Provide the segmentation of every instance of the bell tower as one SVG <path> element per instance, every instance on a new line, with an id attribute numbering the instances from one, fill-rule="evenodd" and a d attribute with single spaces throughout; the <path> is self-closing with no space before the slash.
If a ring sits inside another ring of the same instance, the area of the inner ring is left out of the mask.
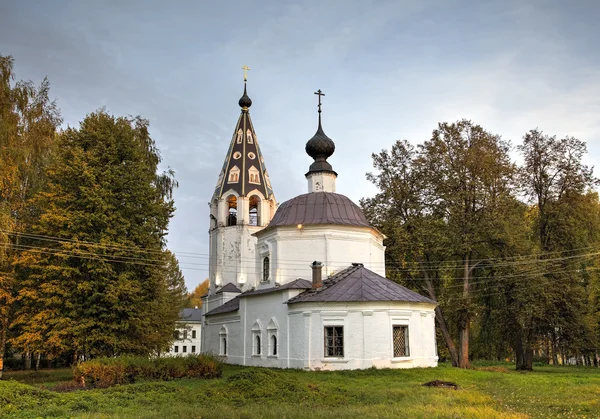
<path id="1" fill-rule="evenodd" d="M 244 291 L 259 284 L 256 269 L 256 249 L 257 239 L 252 234 L 266 227 L 274 215 L 277 204 L 249 112 L 252 102 L 247 93 L 247 69 L 244 65 L 244 92 L 238 103 L 242 110 L 237 123 L 210 204 L 210 222 L 209 235 L 210 247 L 209 266 L 210 294 L 213 294 L 227 284 L 232 284 Z"/>

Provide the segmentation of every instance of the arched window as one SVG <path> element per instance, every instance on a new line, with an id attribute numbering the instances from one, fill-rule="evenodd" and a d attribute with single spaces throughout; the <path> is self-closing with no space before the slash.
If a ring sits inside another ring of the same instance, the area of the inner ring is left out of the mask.
<path id="1" fill-rule="evenodd" d="M 227 206 L 228 210 L 227 221 L 227 226 L 232 226 L 237 225 L 237 197 L 233 195 L 230 195 L 227 199 Z"/>
<path id="2" fill-rule="evenodd" d="M 268 356 L 273 357 L 278 357 L 278 324 L 275 318 L 272 317 L 267 327 L 269 347 L 268 350 Z"/>
<path id="3" fill-rule="evenodd" d="M 260 205 L 260 201 L 261 203 L 259 196 L 254 195 L 249 198 L 249 226 L 260 226 L 260 210 L 259 212 Z"/>
<path id="4" fill-rule="evenodd" d="M 261 353 L 261 340 L 259 335 L 256 335 L 255 338 L 255 353 L 256 355 L 260 355 Z"/>
<path id="5" fill-rule="evenodd" d="M 220 355 L 227 355 L 227 329 L 223 326 L 220 331 L 219 336 L 220 334 Z"/>
<path id="6" fill-rule="evenodd" d="M 265 282 L 269 281 L 269 277 L 270 277 L 269 273 L 270 269 L 270 262 L 269 257 L 265 257 L 263 260 L 263 264 L 262 281 Z"/>
<path id="7" fill-rule="evenodd" d="M 275 334 L 274 334 L 272 335 L 271 336 L 271 355 L 276 356 L 277 354 L 277 338 Z"/>

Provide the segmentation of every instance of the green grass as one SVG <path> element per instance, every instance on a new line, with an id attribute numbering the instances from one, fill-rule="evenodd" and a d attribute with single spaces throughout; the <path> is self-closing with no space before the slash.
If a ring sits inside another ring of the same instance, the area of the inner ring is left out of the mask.
<path id="1" fill-rule="evenodd" d="M 294 370 L 279 370 L 226 366 L 223 378 L 211 380 L 184 379 L 166 382 L 150 381 L 110 388 L 60 393 L 48 390 L 70 377 L 70 370 L 34 373 L 6 373 L 7 381 L 0 381 L 0 417 L 31 418 L 37 417 L 130 418 L 323 418 L 386 417 L 431 418 L 527 418 L 600 417 L 600 370 L 569 367 L 539 367 L 533 372 L 514 372 L 511 366 L 488 366 L 481 370 L 461 370 L 444 365 L 434 369 L 398 370 L 373 370 L 338 372 L 310 372 Z M 456 382 L 462 389 L 427 388 L 420 385 L 435 379 Z"/>

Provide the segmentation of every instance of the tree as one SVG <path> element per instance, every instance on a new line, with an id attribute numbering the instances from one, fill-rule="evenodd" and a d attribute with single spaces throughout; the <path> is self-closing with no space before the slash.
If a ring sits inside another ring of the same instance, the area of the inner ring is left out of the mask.
<path id="1" fill-rule="evenodd" d="M 361 202 L 368 217 L 388 236 L 387 249 L 392 263 L 408 268 L 400 271 L 406 279 L 423 284 L 423 289 L 433 298 L 440 302 L 436 315 L 436 320 L 448 347 L 453 364 L 465 368 L 469 367 L 469 336 L 473 307 L 471 278 L 477 270 L 489 269 L 489 265 L 480 265 L 475 259 L 484 259 L 504 245 L 507 225 L 503 222 L 505 214 L 512 214 L 519 205 L 510 193 L 515 169 L 508 155 L 510 144 L 469 121 L 464 120 L 454 123 L 440 123 L 430 139 L 420 146 L 417 153 L 407 142 L 397 142 L 390 153 L 386 151 L 373 156 L 375 166 L 380 172 L 376 175 L 371 174 L 367 177 L 378 186 L 380 191 L 375 197 Z M 458 338 L 457 345 L 442 309 L 450 307 Z M 388 269 L 393 276 L 393 269 Z"/>
<path id="2" fill-rule="evenodd" d="M 201 283 L 196 287 L 192 293 L 188 294 L 189 305 L 193 307 L 198 307 L 198 308 L 202 306 L 202 301 L 201 297 L 202 297 L 208 293 L 209 286 L 209 282 L 208 278 Z"/>
<path id="3" fill-rule="evenodd" d="M 560 341 L 566 342 L 582 341 L 582 337 L 587 334 L 581 330 L 587 304 L 585 285 L 588 267 L 593 262 L 589 259 L 571 257 L 577 250 L 597 243 L 597 224 L 589 226 L 590 215 L 596 213 L 597 199 L 585 194 L 599 183 L 593 176 L 592 169 L 581 163 L 586 151 L 585 143 L 573 137 L 558 139 L 554 136 L 548 136 L 537 130 L 531 130 L 523 137 L 523 144 L 518 147 L 523 156 L 524 163 L 520 170 L 520 180 L 524 191 L 535 209 L 534 237 L 542 259 L 550 259 L 549 252 L 567 252 L 565 257 L 552 264 L 552 268 L 538 274 L 538 279 L 542 284 L 536 303 L 540 311 L 539 315 L 529 319 L 527 326 L 521 325 L 521 332 L 516 335 L 516 347 L 517 369 L 533 369 L 533 345 L 543 336 L 549 336 L 555 359 Z"/>
<path id="4" fill-rule="evenodd" d="M 164 250 L 168 223 L 174 212 L 172 192 L 177 185 L 171 170 L 157 174 L 160 155 L 148 132 L 148 121 L 141 118 L 116 118 L 102 110 L 86 116 L 79 129 L 69 128 L 59 136 L 57 158 L 48 171 L 49 189 L 37 195 L 36 202 L 44 210 L 35 226 L 35 236 L 30 235 L 22 240 L 30 247 L 21 254 L 17 264 L 17 272 L 22 283 L 18 298 L 22 306 L 14 323 L 23 331 L 12 343 L 23 350 L 43 352 L 50 356 L 71 353 L 75 358 L 131 353 L 142 354 L 164 350 L 169 345 L 172 331 L 185 297 L 186 291 L 174 256 Z"/>
<path id="5" fill-rule="evenodd" d="M 60 114 L 54 101 L 49 99 L 49 82 L 45 78 L 38 88 L 30 81 L 22 81 L 14 82 L 13 57 L 0 55 L 0 379 L 2 375 L 2 363 L 9 331 L 9 326 L 13 312 L 17 285 L 13 265 L 15 256 L 20 244 L 15 233 L 29 231 L 38 208 L 32 205 L 31 198 L 46 186 L 45 169 L 51 157 L 56 130 L 61 121 Z"/>

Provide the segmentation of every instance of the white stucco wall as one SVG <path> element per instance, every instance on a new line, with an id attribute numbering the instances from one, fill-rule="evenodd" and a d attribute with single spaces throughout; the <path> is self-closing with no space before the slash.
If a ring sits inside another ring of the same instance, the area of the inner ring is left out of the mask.
<path id="1" fill-rule="evenodd" d="M 220 352 L 220 332 L 223 326 L 227 328 L 228 348 L 226 362 L 236 364 L 285 368 L 300 368 L 314 370 L 328 370 L 376 368 L 408 368 L 437 366 L 437 357 L 435 337 L 434 306 L 430 304 L 394 302 L 314 303 L 285 304 L 288 298 L 301 291 L 294 290 L 241 298 L 239 312 L 209 316 L 204 326 L 203 351 Z M 344 331 L 344 356 L 338 358 L 326 357 L 324 351 L 325 326 L 342 326 Z M 394 358 L 392 331 L 394 325 L 408 326 L 410 355 L 406 357 Z M 277 355 L 273 357 L 268 338 L 276 332 L 278 344 Z M 257 355 L 254 350 L 256 334 L 261 336 L 261 354 Z"/>
<path id="2" fill-rule="evenodd" d="M 353 263 L 363 263 L 365 267 L 385 277 L 385 261 L 383 241 L 383 235 L 373 228 L 332 225 L 310 225 L 299 228 L 290 226 L 278 227 L 257 234 L 256 277 L 262 278 L 263 259 L 267 255 L 270 259 L 270 281 L 259 286 L 272 286 L 276 283 L 283 284 L 299 278 L 310 280 L 313 275 L 309 264 L 316 260 L 324 263 L 323 274 L 324 278 L 348 267 Z"/>
<path id="3" fill-rule="evenodd" d="M 293 336 L 290 346 L 296 347 L 290 366 L 314 370 L 326 370 L 375 368 L 399 368 L 432 367 L 437 366 L 437 353 L 435 337 L 434 306 L 429 304 L 416 304 L 397 302 L 357 302 L 353 303 L 306 303 L 292 304 L 289 311 L 290 325 L 290 335 Z M 324 326 L 344 326 L 344 356 L 339 358 L 327 358 L 324 353 Z M 409 357 L 393 358 L 393 348 L 392 329 L 394 325 L 409 327 Z"/>

